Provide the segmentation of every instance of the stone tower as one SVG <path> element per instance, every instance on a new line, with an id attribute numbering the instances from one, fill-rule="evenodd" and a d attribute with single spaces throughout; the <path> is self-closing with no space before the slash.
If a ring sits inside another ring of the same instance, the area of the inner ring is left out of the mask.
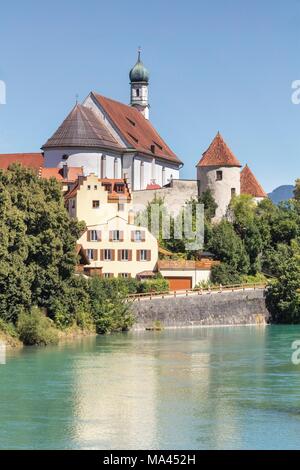
<path id="1" fill-rule="evenodd" d="M 131 95 L 130 104 L 135 107 L 143 114 L 146 119 L 149 119 L 149 110 L 148 93 L 149 77 L 149 73 L 140 58 L 141 54 L 141 51 L 139 47 L 138 54 L 138 59 L 136 63 L 129 73 L 130 82 L 131 90 Z"/>
<path id="2" fill-rule="evenodd" d="M 204 153 L 197 166 L 197 177 L 200 195 L 208 189 L 210 189 L 218 206 L 216 212 L 214 220 L 218 221 L 226 215 L 227 209 L 233 195 L 240 195 L 240 171 L 241 165 L 228 146 L 227 146 L 219 132 L 218 133 L 208 148 Z"/>

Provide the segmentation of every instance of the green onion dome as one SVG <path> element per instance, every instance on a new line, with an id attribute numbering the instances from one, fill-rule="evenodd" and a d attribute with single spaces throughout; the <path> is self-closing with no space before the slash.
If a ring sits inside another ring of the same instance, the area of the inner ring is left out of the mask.
<path id="1" fill-rule="evenodd" d="M 149 73 L 140 58 L 140 49 L 138 52 L 138 59 L 136 63 L 132 69 L 130 70 L 129 77 L 131 82 L 144 82 L 148 83 L 149 79 Z"/>

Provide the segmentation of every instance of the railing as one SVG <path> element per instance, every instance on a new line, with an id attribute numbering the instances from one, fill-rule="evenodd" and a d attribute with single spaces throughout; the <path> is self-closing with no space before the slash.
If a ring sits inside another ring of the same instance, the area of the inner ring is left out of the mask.
<path id="1" fill-rule="evenodd" d="M 205 295 L 215 293 L 219 293 L 232 291 L 264 289 L 266 287 L 266 283 L 251 283 L 247 284 L 238 284 L 222 286 L 214 286 L 206 288 L 198 288 L 183 290 L 173 291 L 151 292 L 135 294 L 131 294 L 127 297 L 128 301 L 150 300 L 154 298 L 177 297 L 181 296 L 186 297 L 194 295 Z"/>

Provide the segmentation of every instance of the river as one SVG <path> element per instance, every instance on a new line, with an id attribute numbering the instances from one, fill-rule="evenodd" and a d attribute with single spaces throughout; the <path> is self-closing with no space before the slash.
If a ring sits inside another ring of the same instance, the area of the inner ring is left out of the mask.
<path id="1" fill-rule="evenodd" d="M 93 337 L 46 348 L 25 348 L 20 351 L 8 351 L 6 365 L 0 365 L 0 449 L 278 449 L 300 449 L 300 367 L 291 363 L 292 342 L 300 338 L 300 326 L 262 326 L 257 327 L 219 327 L 166 330 L 162 332 L 131 332 L 102 337 Z"/>

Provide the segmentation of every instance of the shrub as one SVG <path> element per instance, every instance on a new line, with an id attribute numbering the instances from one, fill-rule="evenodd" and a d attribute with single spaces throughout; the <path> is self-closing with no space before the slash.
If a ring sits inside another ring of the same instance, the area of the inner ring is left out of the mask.
<path id="1" fill-rule="evenodd" d="M 242 279 L 241 275 L 231 266 L 225 263 L 221 263 L 220 265 L 212 267 L 211 276 L 211 280 L 213 284 L 214 284 L 221 285 L 219 284 L 225 285 L 240 284 Z"/>
<path id="2" fill-rule="evenodd" d="M 146 281 L 141 281 L 139 287 L 139 292 L 141 293 L 156 292 L 162 292 L 169 291 L 169 285 L 166 279 L 162 278 L 153 278 L 155 279 L 144 280 Z"/>
<path id="3" fill-rule="evenodd" d="M 56 344 L 58 341 L 58 334 L 57 330 L 53 327 L 53 323 L 50 319 L 45 316 L 41 310 L 36 307 L 33 307 L 30 313 L 20 313 L 17 324 L 17 330 L 19 334 L 20 340 L 26 345 L 41 345 Z"/>
<path id="4" fill-rule="evenodd" d="M 97 333 L 103 334 L 115 331 L 126 330 L 133 325 L 134 319 L 130 311 L 130 305 L 127 301 L 127 297 L 128 293 L 126 283 L 124 283 L 122 279 L 102 279 L 95 277 L 89 281 L 89 291 L 91 306 L 91 312 L 93 320 L 95 324 Z"/>

